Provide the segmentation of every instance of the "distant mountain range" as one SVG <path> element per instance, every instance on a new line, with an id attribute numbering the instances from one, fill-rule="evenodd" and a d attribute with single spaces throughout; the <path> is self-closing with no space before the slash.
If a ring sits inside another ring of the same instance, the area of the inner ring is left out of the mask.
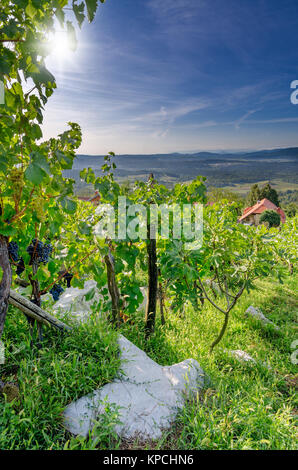
<path id="1" fill-rule="evenodd" d="M 168 154 L 138 155 L 120 155 L 112 158 L 117 166 L 115 177 L 120 180 L 147 179 L 149 174 L 153 173 L 155 178 L 165 184 L 171 185 L 178 181 L 187 181 L 199 175 L 206 176 L 208 185 L 223 186 L 276 179 L 290 183 L 298 183 L 298 147 L 290 148 L 255 151 L 247 153 L 229 153 L 199 152 L 191 154 L 172 153 Z M 92 167 L 97 176 L 101 174 L 101 167 L 104 162 L 104 156 L 78 155 L 76 159 L 72 170 L 65 171 L 65 175 L 74 178 L 80 187 L 79 172 L 84 168 Z"/>

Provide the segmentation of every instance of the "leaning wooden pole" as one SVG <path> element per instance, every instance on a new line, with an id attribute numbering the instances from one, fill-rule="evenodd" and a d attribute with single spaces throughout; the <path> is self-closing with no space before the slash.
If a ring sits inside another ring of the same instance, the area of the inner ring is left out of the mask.
<path id="1" fill-rule="evenodd" d="M 53 327 L 61 331 L 70 331 L 71 327 L 65 324 L 45 311 L 16 292 L 10 289 L 10 295 L 8 300 L 10 304 L 11 304 L 20 310 L 26 315 L 31 318 L 45 325 Z"/>

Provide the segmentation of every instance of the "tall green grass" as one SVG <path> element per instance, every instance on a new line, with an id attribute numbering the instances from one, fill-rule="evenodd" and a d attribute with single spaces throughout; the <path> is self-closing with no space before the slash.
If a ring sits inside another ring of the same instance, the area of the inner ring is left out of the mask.
<path id="1" fill-rule="evenodd" d="M 5 329 L 4 340 L 6 348 L 6 362 L 1 368 L 1 376 L 2 380 L 18 383 L 20 391 L 20 399 L 8 404 L 4 397 L 0 398 L 0 449 L 60 449 L 66 447 L 84 448 L 93 447 L 94 443 L 78 439 L 72 439 L 65 430 L 62 424 L 62 413 L 66 405 L 75 400 L 112 381 L 119 367 L 119 359 L 116 333 L 111 330 L 104 321 L 97 321 L 93 319 L 83 325 L 75 326 L 72 332 L 68 334 L 61 334 L 49 329 L 45 330 L 45 339 L 41 349 L 31 345 L 26 318 L 14 309 L 10 308 Z"/>
<path id="2" fill-rule="evenodd" d="M 132 323 L 123 325 L 120 331 L 161 365 L 169 365 L 191 357 L 196 358 L 210 379 L 206 389 L 201 391 L 193 401 L 187 402 L 170 429 L 164 433 L 162 439 L 154 442 L 123 442 L 115 434 L 113 427 L 118 420 L 117 411 L 108 406 L 96 427 L 93 439 L 89 438 L 71 437 L 64 429 L 62 423 L 62 412 L 67 404 L 113 380 L 119 366 L 118 350 L 115 333 L 105 322 L 92 319 L 84 325 L 77 326 L 71 334 L 63 335 L 47 329 L 42 350 L 31 346 L 26 319 L 14 309 L 10 308 L 5 330 L 6 362 L 1 368 L 0 379 L 19 383 L 21 397 L 10 404 L 0 396 L 0 449 L 116 449 L 120 448 L 189 449 L 295 449 L 297 440 L 295 421 L 298 407 L 295 386 L 297 382 L 297 367 L 291 361 L 291 343 L 298 338 L 297 327 L 298 302 L 297 297 L 297 276 L 287 276 L 282 286 L 270 278 L 257 282 L 255 290 L 244 295 L 232 314 L 227 333 L 212 355 L 209 355 L 209 346 L 217 335 L 223 318 L 207 303 L 202 310 L 195 311 L 191 306 L 187 306 L 183 315 L 174 315 L 168 310 L 166 325 L 162 327 L 158 321 L 155 333 L 146 342 L 144 332 L 143 312 L 137 313 L 132 319 Z M 265 327 L 244 316 L 245 311 L 250 304 L 260 308 L 264 314 L 281 328 L 277 333 L 271 326 Z M 256 360 L 256 364 L 241 363 L 227 353 L 233 349 L 243 349 Z"/>
<path id="3" fill-rule="evenodd" d="M 245 295 L 232 313 L 227 333 L 212 355 L 209 354 L 209 346 L 217 335 L 223 318 L 211 306 L 205 305 L 203 309 L 196 311 L 189 305 L 186 309 L 185 314 L 180 317 L 168 313 L 167 324 L 163 327 L 159 325 L 150 340 L 146 342 L 143 336 L 141 319 L 136 319 L 133 327 L 126 326 L 124 334 L 148 353 L 150 357 L 159 363 L 165 365 L 176 363 L 190 357 L 197 359 L 210 379 L 208 388 L 199 393 L 194 401 L 187 403 L 170 430 L 166 432 L 160 441 L 151 443 L 130 442 L 131 448 L 184 449 L 291 449 L 297 448 L 297 437 L 295 423 L 297 416 L 297 366 L 291 363 L 292 341 L 298 339 L 297 324 L 298 304 L 297 293 L 297 276 L 286 277 L 283 286 L 271 279 L 257 282 L 256 289 Z M 245 310 L 251 305 L 261 308 L 264 314 L 281 328 L 277 333 L 271 326 L 265 327 L 245 316 Z M 228 350 L 243 349 L 256 360 L 256 364 L 241 363 L 229 355 Z"/>

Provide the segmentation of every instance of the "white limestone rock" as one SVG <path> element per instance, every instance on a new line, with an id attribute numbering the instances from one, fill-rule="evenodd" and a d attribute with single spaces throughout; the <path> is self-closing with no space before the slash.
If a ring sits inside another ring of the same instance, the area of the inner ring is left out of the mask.
<path id="1" fill-rule="evenodd" d="M 251 362 L 255 364 L 256 364 L 256 360 L 249 355 L 249 354 L 242 350 L 232 350 L 228 351 L 225 351 L 231 356 L 232 356 L 241 362 Z"/>
<path id="2" fill-rule="evenodd" d="M 73 287 L 67 288 L 60 297 L 58 301 L 54 304 L 52 308 L 54 313 L 62 312 L 63 313 L 69 313 L 71 316 L 79 321 L 84 321 L 88 317 L 92 311 L 92 305 L 100 300 L 100 295 L 98 291 L 96 282 L 93 280 L 85 281 L 83 289 Z M 90 300 L 86 300 L 86 295 L 91 293 L 94 288 L 94 297 Z"/>
<path id="3" fill-rule="evenodd" d="M 242 350 L 225 350 L 225 352 L 232 356 L 240 362 L 243 363 L 249 363 L 252 365 L 257 365 L 257 363 L 269 370 L 271 370 L 271 366 L 265 362 L 259 361 L 258 362 L 251 356 L 246 352 Z"/>
<path id="4" fill-rule="evenodd" d="M 141 293 L 142 291 L 143 299 L 142 303 L 138 306 L 137 310 L 140 311 L 145 311 L 147 303 L 147 299 L 148 287 L 144 286 L 145 287 L 140 287 Z"/>
<path id="5" fill-rule="evenodd" d="M 105 402 L 115 406 L 119 411 L 119 418 L 122 423 L 115 426 L 115 430 L 119 436 L 126 438 L 140 437 L 144 439 L 148 438 L 155 439 L 160 437 L 163 429 L 169 428 L 177 413 L 184 403 L 185 396 L 193 395 L 204 386 L 206 376 L 196 360 L 189 359 L 172 366 L 161 366 L 148 357 L 145 353 L 120 334 L 118 341 L 121 353 L 121 371 L 118 377 L 113 382 L 106 385 L 92 394 L 81 398 L 75 402 L 71 403 L 65 410 L 64 415 L 65 426 L 72 434 L 86 436 L 91 431 L 100 415 L 104 412 Z"/>
<path id="6" fill-rule="evenodd" d="M 245 311 L 246 315 L 250 316 L 255 319 L 259 321 L 264 325 L 268 325 L 268 324 L 272 325 L 275 330 L 279 330 L 279 327 L 276 325 L 270 320 L 258 309 L 252 306 L 251 306 Z"/>

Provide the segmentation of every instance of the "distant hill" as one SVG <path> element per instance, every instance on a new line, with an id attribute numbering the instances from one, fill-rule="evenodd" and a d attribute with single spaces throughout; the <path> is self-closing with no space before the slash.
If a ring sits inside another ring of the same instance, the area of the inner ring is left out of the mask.
<path id="1" fill-rule="evenodd" d="M 115 177 L 120 180 L 147 179 L 149 173 L 153 173 L 155 178 L 167 185 L 171 185 L 178 181 L 187 181 L 199 175 L 206 176 L 208 185 L 221 186 L 230 186 L 234 184 L 240 184 L 268 180 L 277 180 L 296 184 L 298 180 L 298 147 L 281 149 L 265 150 L 243 153 L 229 153 L 199 152 L 191 154 L 182 154 L 178 153 L 145 155 L 120 155 L 113 158 L 117 166 Z M 78 155 L 76 159 L 72 170 L 65 171 L 65 175 L 72 177 L 81 187 L 79 172 L 84 168 L 92 167 L 97 175 L 101 175 L 101 167 L 104 162 L 104 156 Z"/>

